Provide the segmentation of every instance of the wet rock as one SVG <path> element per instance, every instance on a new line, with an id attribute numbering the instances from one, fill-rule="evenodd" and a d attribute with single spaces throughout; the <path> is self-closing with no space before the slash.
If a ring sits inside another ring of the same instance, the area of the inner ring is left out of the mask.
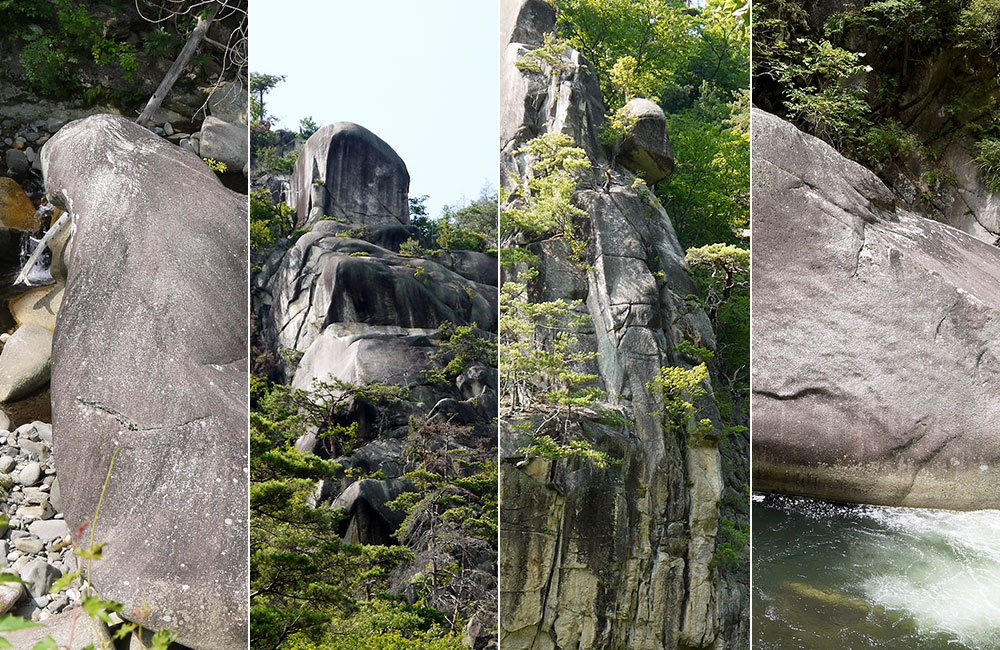
<path id="1" fill-rule="evenodd" d="M 31 168 L 31 164 L 24 152 L 17 148 L 7 149 L 5 160 L 8 170 L 13 176 L 17 177 L 26 175 Z"/>
<path id="2" fill-rule="evenodd" d="M 72 204 L 76 227 L 64 300 L 53 348 L 52 392 L 54 437 L 66 523 L 74 530 L 93 517 L 113 448 L 127 441 L 129 448 L 119 452 L 100 516 L 100 541 L 106 543 L 104 559 L 93 564 L 92 581 L 103 597 L 123 602 L 126 613 L 144 604 L 150 607 L 147 627 L 173 629 L 185 646 L 218 650 L 245 649 L 247 634 L 246 480 L 247 298 L 246 197 L 227 190 L 197 158 L 123 118 L 99 115 L 67 125 L 43 147 L 48 195 L 55 203 Z M 198 480 L 192 480 L 190 458 L 199 458 Z"/>
<path id="3" fill-rule="evenodd" d="M 0 402 L 11 402 L 26 396 L 49 381 L 52 332 L 36 323 L 27 323 L 17 329 L 8 341 L 4 344 L 0 357 Z"/>
<path id="4" fill-rule="evenodd" d="M 955 229 L 896 207 L 893 193 L 874 174 L 776 116 L 753 111 L 754 272 L 753 321 L 755 348 L 753 430 L 755 489 L 784 492 L 841 501 L 955 509 L 1000 508 L 1000 443 L 995 428 L 1000 410 L 1000 250 Z"/>
<path id="5" fill-rule="evenodd" d="M 13 179 L 6 177 L 0 177 L 0 226 L 25 231 L 34 232 L 38 230 L 41 225 L 39 216 L 30 199 L 21 187 Z"/>

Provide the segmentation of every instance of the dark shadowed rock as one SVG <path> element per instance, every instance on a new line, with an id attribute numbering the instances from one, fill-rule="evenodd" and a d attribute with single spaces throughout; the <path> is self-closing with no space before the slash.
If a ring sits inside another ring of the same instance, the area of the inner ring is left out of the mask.
<path id="1" fill-rule="evenodd" d="M 125 614 L 144 604 L 149 606 L 148 627 L 174 629 L 182 643 L 197 650 L 233 650 L 246 648 L 247 620 L 247 354 L 246 322 L 247 232 L 246 199 L 224 188 L 201 160 L 121 117 L 95 116 L 67 125 L 43 147 L 42 155 L 49 197 L 74 215 L 75 232 L 69 262 L 69 276 L 54 339 L 52 386 L 54 451 L 59 463 L 62 499 L 67 522 L 73 530 L 93 517 L 114 450 L 118 452 L 94 539 L 106 543 L 103 560 L 94 563 L 92 581 L 103 596 L 123 602 Z"/>
<path id="2" fill-rule="evenodd" d="M 839 155 L 832 147 L 765 112 L 753 111 L 754 164 L 753 427 L 755 488 L 844 501 L 960 509 L 1000 507 L 1000 367 L 1000 251 L 955 229 L 896 208 L 892 193 L 871 172 Z"/>
<path id="3" fill-rule="evenodd" d="M 344 219 L 353 224 L 362 224 L 372 227 L 396 223 L 409 224 L 408 188 L 410 178 L 403 161 L 389 145 L 364 127 L 348 122 L 339 122 L 321 128 L 308 139 L 299 155 L 291 181 L 289 205 L 295 208 L 300 224 L 314 222 L 324 215 Z"/>
<path id="4" fill-rule="evenodd" d="M 378 480 L 372 479 L 363 479 L 352 484 L 334 500 L 333 507 L 343 507 L 351 518 L 345 536 L 345 542 L 357 544 L 384 544 L 391 543 L 391 536 L 405 518 L 405 513 L 391 509 L 386 504 L 407 490 L 412 490 L 412 486 L 408 481 L 400 479 Z"/>
<path id="5" fill-rule="evenodd" d="M 621 144 L 618 160 L 631 171 L 641 174 L 645 181 L 651 185 L 667 177 L 674 168 L 673 154 L 668 135 L 666 117 L 662 109 L 655 103 L 646 99 L 638 98 L 630 101 L 622 108 L 625 119 L 634 123 Z"/>

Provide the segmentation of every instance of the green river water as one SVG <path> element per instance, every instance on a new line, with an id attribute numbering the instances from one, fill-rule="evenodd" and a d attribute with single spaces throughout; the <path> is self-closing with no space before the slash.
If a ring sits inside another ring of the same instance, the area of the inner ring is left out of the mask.
<path id="1" fill-rule="evenodd" d="M 1000 510 L 965 512 L 837 504 L 802 498 L 754 495 L 752 508 L 753 552 L 753 649 L 758 650 L 853 650 L 876 649 L 907 650 L 1000 650 Z"/>

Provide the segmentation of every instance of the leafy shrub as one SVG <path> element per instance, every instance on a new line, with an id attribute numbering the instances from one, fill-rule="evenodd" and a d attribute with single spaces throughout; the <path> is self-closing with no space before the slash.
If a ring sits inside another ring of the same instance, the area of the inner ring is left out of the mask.
<path id="1" fill-rule="evenodd" d="M 985 138 L 977 143 L 977 156 L 976 160 L 986 180 L 988 186 L 993 193 L 1000 193 L 1000 138 Z"/>

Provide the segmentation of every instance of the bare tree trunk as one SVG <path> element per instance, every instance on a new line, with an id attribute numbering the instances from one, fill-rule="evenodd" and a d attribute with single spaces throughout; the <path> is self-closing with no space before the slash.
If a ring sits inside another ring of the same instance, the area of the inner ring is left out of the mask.
<path id="1" fill-rule="evenodd" d="M 207 16 L 199 16 L 197 24 L 177 58 L 172 65 L 136 121 L 140 125 L 145 126 L 150 120 L 185 68 L 204 38 L 219 9 L 220 4 L 216 3 Z"/>

